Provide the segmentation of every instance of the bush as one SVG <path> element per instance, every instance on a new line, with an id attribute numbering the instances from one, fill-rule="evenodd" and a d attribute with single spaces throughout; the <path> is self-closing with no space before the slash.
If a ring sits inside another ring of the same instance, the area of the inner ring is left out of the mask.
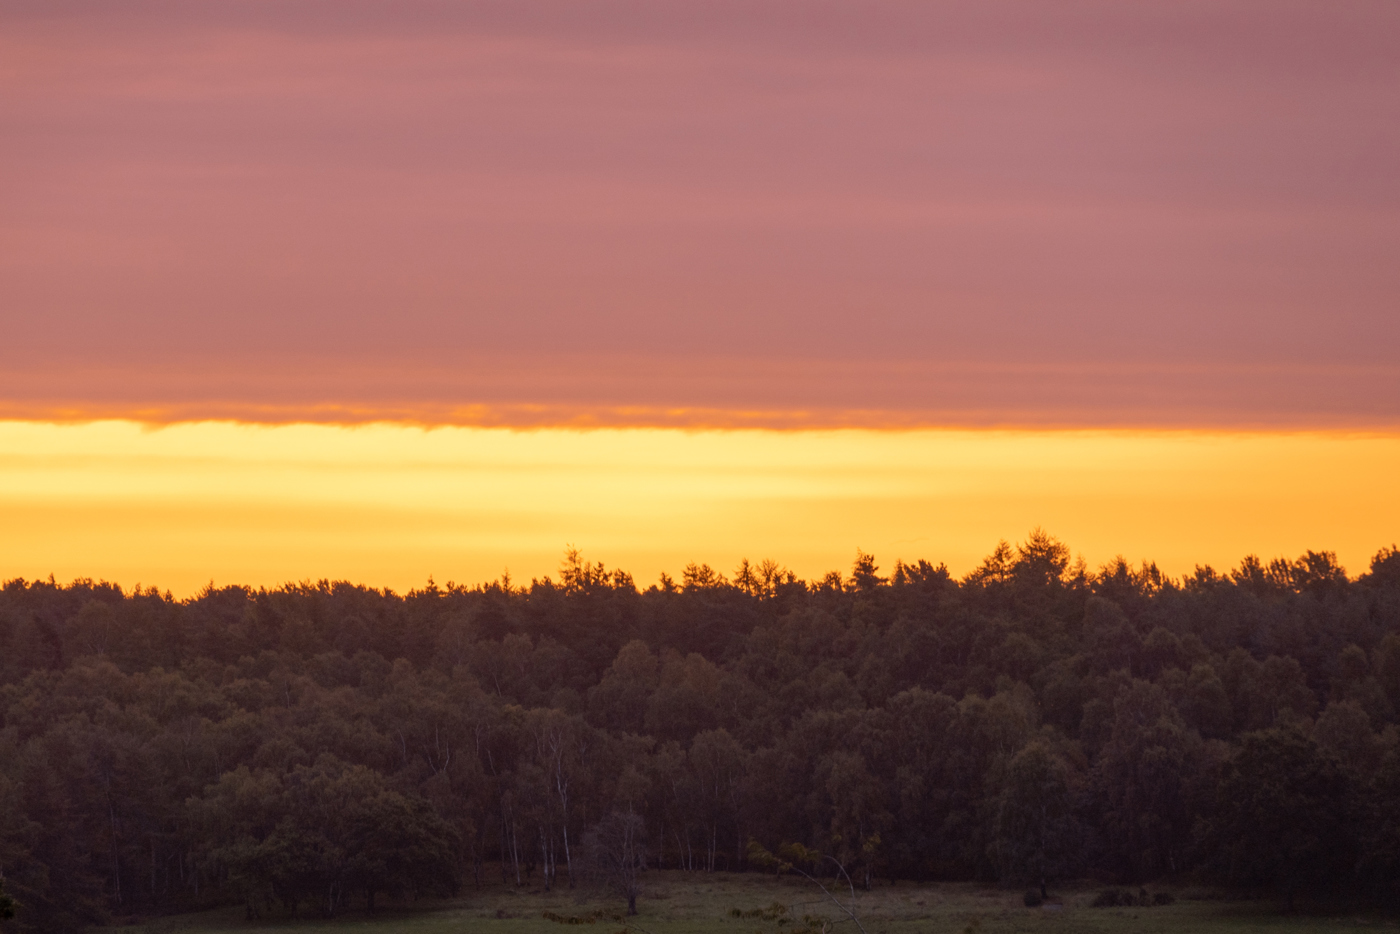
<path id="1" fill-rule="evenodd" d="M 1135 896 L 1131 891 L 1120 889 L 1105 889 L 1100 892 L 1091 903 L 1091 907 L 1145 907 L 1169 905 L 1175 903 L 1175 896 L 1168 892 L 1159 892 L 1150 894 L 1143 888 Z"/>
<path id="2" fill-rule="evenodd" d="M 1027 890 L 1023 897 L 1023 902 L 1026 907 L 1033 908 L 1041 906 L 1042 900 L 1040 893 L 1035 890 Z"/>

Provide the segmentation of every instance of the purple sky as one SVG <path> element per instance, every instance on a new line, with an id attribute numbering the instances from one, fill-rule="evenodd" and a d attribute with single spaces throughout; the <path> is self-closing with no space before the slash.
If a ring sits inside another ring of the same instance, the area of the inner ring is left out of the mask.
<path id="1" fill-rule="evenodd" d="M 289 416 L 327 410 L 452 418 L 481 403 L 526 422 L 569 410 L 692 408 L 715 412 L 814 413 L 817 421 L 1395 426 L 1400 410 L 1400 4 L 1375 2 L 744 2 L 238 3 L 0 2 L 0 415 L 71 411 Z"/>

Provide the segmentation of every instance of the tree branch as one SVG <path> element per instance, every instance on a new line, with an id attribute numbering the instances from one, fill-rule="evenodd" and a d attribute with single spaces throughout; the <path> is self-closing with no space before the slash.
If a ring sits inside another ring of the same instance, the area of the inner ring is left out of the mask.
<path id="1" fill-rule="evenodd" d="M 832 861 L 846 880 L 851 893 L 851 906 L 849 907 L 843 904 L 816 878 L 794 865 L 790 867 L 819 887 L 827 897 L 853 921 L 862 934 L 868 934 L 855 913 L 855 895 L 854 888 L 849 875 L 839 861 L 828 855 L 824 857 Z"/>

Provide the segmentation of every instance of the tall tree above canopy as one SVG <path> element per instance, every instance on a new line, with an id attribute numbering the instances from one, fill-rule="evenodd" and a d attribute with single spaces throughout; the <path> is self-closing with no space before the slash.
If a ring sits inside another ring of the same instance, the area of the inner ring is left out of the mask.
<path id="1" fill-rule="evenodd" d="M 869 592 L 874 590 L 884 583 L 886 579 L 878 575 L 878 567 L 873 556 L 858 549 L 856 558 L 853 564 L 851 582 L 852 588 L 858 592 Z"/>
<path id="2" fill-rule="evenodd" d="M 1052 537 L 1042 529 L 1037 527 L 1031 531 L 1026 541 L 1016 548 L 1016 556 L 1011 568 L 1012 575 L 1019 582 L 1034 586 L 1047 586 L 1061 583 L 1070 565 L 1070 551 L 1068 546 Z"/>

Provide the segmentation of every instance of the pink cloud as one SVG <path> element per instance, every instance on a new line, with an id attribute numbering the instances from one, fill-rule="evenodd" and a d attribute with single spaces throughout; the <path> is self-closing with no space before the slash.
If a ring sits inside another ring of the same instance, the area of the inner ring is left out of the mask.
<path id="1" fill-rule="evenodd" d="M 735 407 L 831 407 L 830 363 L 881 375 L 869 407 L 931 411 L 949 394 L 1000 398 L 988 373 L 1080 373 L 1083 421 L 1107 416 L 1093 399 L 1119 390 L 1140 422 L 1191 416 L 1271 421 L 1299 408 L 1289 392 L 1315 399 L 1313 421 L 1396 420 L 1393 361 L 1400 359 L 1399 163 L 1400 13 L 1386 3 L 1037 4 L 590 3 L 363 5 L 359 4 L 0 4 L 0 318 L 9 405 L 112 404 L 134 382 L 151 387 L 147 405 L 215 398 L 296 405 L 359 398 L 339 374 L 372 368 L 389 402 Z M 423 376 L 512 359 L 509 399 L 480 380 Z M 609 374 L 619 359 L 649 375 L 619 382 Z M 740 395 L 720 375 L 727 365 L 747 372 Z M 1042 400 L 1044 419 L 1062 419 L 1063 401 Z"/>

